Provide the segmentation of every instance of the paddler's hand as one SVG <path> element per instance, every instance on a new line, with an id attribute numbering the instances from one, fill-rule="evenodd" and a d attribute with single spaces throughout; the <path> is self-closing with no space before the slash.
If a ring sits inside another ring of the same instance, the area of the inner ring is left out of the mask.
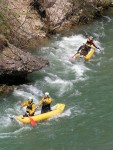
<path id="1" fill-rule="evenodd" d="M 101 52 L 101 50 L 98 46 L 97 49 L 99 49 Z"/>
<path id="2" fill-rule="evenodd" d="M 17 102 L 21 105 L 22 102 L 20 101 Z"/>
<path id="3" fill-rule="evenodd" d="M 39 107 L 38 105 L 36 108 L 36 111 Z"/>
<path id="4" fill-rule="evenodd" d="M 30 114 L 26 112 L 26 114 L 29 118 Z"/>

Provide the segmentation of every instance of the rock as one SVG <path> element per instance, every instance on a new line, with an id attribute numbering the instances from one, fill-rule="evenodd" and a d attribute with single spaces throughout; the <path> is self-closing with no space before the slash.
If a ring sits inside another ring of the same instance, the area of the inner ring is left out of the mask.
<path id="1" fill-rule="evenodd" d="M 108 6 L 112 5 L 112 4 L 111 0 L 80 0 L 82 1 L 76 0 L 2 0 L 0 4 L 0 8 L 2 8 L 0 12 L 1 16 L 1 22 L 0 31 L 6 35 L 7 35 L 7 39 L 11 42 L 10 43 L 18 47 L 25 48 L 32 47 L 37 47 L 39 42 L 49 37 L 47 36 L 51 33 L 59 32 L 63 30 L 68 29 L 78 24 L 85 24 L 102 15 L 103 14 L 103 10 L 108 8 Z"/>
<path id="2" fill-rule="evenodd" d="M 22 50 L 8 43 L 8 46 L 6 47 L 3 45 L 2 51 L 0 53 L 0 84 L 17 84 L 24 83 L 26 80 L 27 74 L 33 72 L 33 71 L 37 71 L 48 65 L 50 65 L 49 64 L 48 60 L 43 60 L 43 59 L 36 56 L 31 55 L 29 52 L 22 51 Z"/>
<path id="3" fill-rule="evenodd" d="M 66 17 L 66 16 L 72 12 L 72 7 L 73 5 L 71 0 L 38 0 L 40 1 L 36 1 L 37 5 L 38 5 L 43 9 L 40 9 L 40 13 L 41 11 L 45 11 L 46 17 L 50 24 L 55 25 L 57 25 L 63 21 Z"/>
<path id="4" fill-rule="evenodd" d="M 12 92 L 13 92 L 14 88 L 14 86 L 1 85 L 0 86 L 0 94 L 8 94 Z"/>
<path id="5" fill-rule="evenodd" d="M 0 28 L 2 29 L 2 33 L 6 33 L 4 34 L 7 35 L 7 39 L 11 42 L 10 43 L 18 47 L 25 48 L 32 47 L 32 46 L 36 47 L 38 42 L 37 43 L 37 39 L 39 41 L 47 37 L 46 32 L 46 27 L 44 23 L 41 19 L 39 14 L 38 14 L 36 10 L 32 9 L 30 4 L 34 0 L 4 0 L 0 2 L 0 6 L 1 22 L 3 22 L 3 27 L 1 26 Z M 7 8 L 7 12 L 6 10 Z"/>

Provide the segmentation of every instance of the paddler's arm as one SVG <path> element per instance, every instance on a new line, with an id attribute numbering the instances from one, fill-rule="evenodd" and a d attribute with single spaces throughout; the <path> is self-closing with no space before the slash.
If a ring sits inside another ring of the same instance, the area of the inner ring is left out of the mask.
<path id="1" fill-rule="evenodd" d="M 94 42 L 92 44 L 95 48 L 99 49 L 100 48 L 96 46 Z"/>
<path id="2" fill-rule="evenodd" d="M 102 50 L 93 43 L 93 46 L 101 51 Z"/>
<path id="3" fill-rule="evenodd" d="M 38 104 L 38 107 L 37 105 L 36 109 L 40 107 L 42 104 L 44 100 L 44 98 L 42 98 Z"/>
<path id="4" fill-rule="evenodd" d="M 82 48 L 82 47 L 81 45 L 77 51 L 78 54 L 79 52 Z"/>
<path id="5" fill-rule="evenodd" d="M 28 102 L 29 101 L 23 102 L 19 101 L 18 103 L 22 106 L 25 107 L 23 106 L 27 106 Z"/>
<path id="6" fill-rule="evenodd" d="M 52 98 L 47 98 L 45 102 L 48 104 L 51 104 L 52 100 L 53 102 Z"/>
<path id="7" fill-rule="evenodd" d="M 36 109 L 40 107 L 43 103 L 43 102 L 47 102 L 45 103 L 50 104 L 53 100 L 51 98 L 47 98 L 47 99 L 42 98 L 42 100 L 41 100 L 36 108 Z"/>

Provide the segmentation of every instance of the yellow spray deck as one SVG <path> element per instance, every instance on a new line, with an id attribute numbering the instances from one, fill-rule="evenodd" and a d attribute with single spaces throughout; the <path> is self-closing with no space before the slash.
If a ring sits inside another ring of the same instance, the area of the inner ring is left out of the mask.
<path id="1" fill-rule="evenodd" d="M 33 116 L 29 118 L 29 117 L 15 116 L 15 119 L 20 121 L 21 122 L 25 124 L 30 124 L 30 118 L 31 118 L 36 122 L 42 121 L 52 117 L 56 115 L 57 115 L 61 114 L 64 110 L 65 106 L 65 104 L 57 104 L 53 107 L 55 108 L 51 111 L 43 114 L 39 114 L 35 116 Z"/>

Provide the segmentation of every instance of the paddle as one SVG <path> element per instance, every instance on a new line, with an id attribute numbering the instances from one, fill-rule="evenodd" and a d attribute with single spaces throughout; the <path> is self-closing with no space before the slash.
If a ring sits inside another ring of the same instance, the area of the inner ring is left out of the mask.
<path id="1" fill-rule="evenodd" d="M 75 58 L 73 57 L 77 54 L 75 54 L 70 58 Z"/>
<path id="2" fill-rule="evenodd" d="M 100 48 L 96 48 L 100 50 L 101 53 L 101 49 Z"/>
<path id="3" fill-rule="evenodd" d="M 36 126 L 36 122 L 31 118 L 29 118 L 30 120 L 30 122 L 33 127 Z"/>
<path id="4" fill-rule="evenodd" d="M 27 115 L 29 119 L 31 124 L 33 127 L 36 126 L 36 123 L 33 118 L 30 118 L 33 116 L 28 115 L 30 114 L 26 112 L 26 116 Z"/>
<path id="5" fill-rule="evenodd" d="M 30 120 L 30 122 L 33 127 L 36 126 L 36 122 L 32 119 L 34 118 L 31 118 L 28 116 Z M 38 108 L 40 107 L 36 107 L 35 112 Z M 28 113 L 28 115 L 29 115 L 29 114 Z"/>
<path id="6" fill-rule="evenodd" d="M 33 127 L 36 126 L 36 122 L 32 119 L 34 118 L 30 118 L 29 116 L 30 122 Z M 40 107 L 36 107 L 35 112 L 38 108 Z M 29 115 L 29 114 L 28 113 L 28 115 Z"/>
<path id="7" fill-rule="evenodd" d="M 77 54 L 79 53 L 77 52 L 70 58 L 74 58 L 74 56 L 77 60 L 78 56 Z"/>

